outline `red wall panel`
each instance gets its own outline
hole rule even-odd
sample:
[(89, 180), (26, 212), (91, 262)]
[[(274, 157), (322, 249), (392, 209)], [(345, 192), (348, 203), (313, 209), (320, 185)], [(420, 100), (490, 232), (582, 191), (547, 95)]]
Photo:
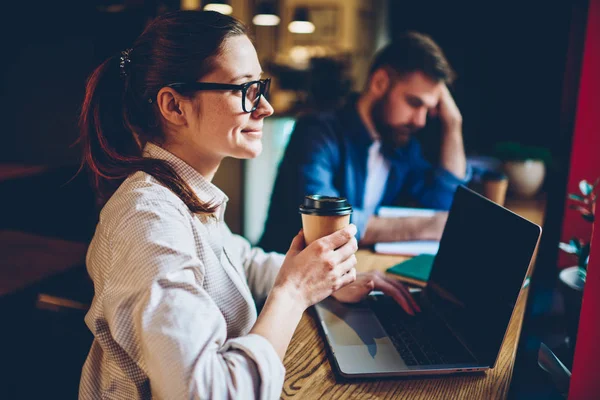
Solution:
[[(576, 191), (581, 179), (593, 180), (600, 175), (600, 11), (600, 0), (590, 0), (589, 4), (587, 25), (575, 123), (574, 137), (568, 186), (569, 192)], [(594, 224), (595, 235), (592, 239), (590, 259), (587, 280), (584, 292), (569, 398), (574, 399), (600, 398), (600, 382), (598, 368), (600, 357), (600, 345), (598, 341), (600, 337), (600, 234), (599, 217)], [(574, 235), (585, 237), (591, 235), (591, 224), (583, 221), (579, 214), (572, 210), (566, 210), (563, 225), (563, 239), (567, 239)]]
[[(600, 19), (600, 6), (598, 0), (590, 0), (580, 83), (575, 121), (570, 170), (567, 189), (569, 193), (579, 193), (578, 183), (584, 179), (593, 181), (600, 176)], [(565, 208), (561, 241), (569, 241), (571, 237), (590, 238), (592, 229), (591, 224), (583, 220), (578, 211)], [(559, 260), (559, 268), (577, 264), (575, 259), (561, 252)]]

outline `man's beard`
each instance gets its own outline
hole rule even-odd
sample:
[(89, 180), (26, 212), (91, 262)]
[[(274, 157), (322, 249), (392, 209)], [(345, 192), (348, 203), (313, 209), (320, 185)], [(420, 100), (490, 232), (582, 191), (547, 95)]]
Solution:
[(375, 128), (381, 139), (382, 146), (392, 150), (404, 147), (408, 144), (413, 133), (419, 129), (412, 124), (406, 124), (397, 126), (393, 126), (386, 122), (385, 114), (386, 112), (387, 94), (380, 99), (375, 102), (371, 111), (371, 117)]

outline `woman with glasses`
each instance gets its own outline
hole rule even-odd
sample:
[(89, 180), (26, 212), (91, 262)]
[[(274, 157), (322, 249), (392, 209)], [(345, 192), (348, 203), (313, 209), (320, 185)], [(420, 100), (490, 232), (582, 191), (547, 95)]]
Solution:
[[(151, 22), (130, 48), (106, 60), (89, 77), (80, 118), (83, 162), (93, 177), (97, 190), (107, 198), (87, 255), (87, 267), (95, 286), (95, 297), (85, 320), (95, 337), (81, 375), (80, 398), (279, 398), (285, 375), (282, 360), (303, 311), (332, 294), (343, 301), (358, 301), (376, 286), (400, 296), (402, 286), (392, 286), (377, 275), (364, 275), (356, 281), (356, 229), (353, 224), (306, 247), (301, 231), (294, 239), (286, 256), (262, 251), (230, 232), (223, 220), (227, 196), (210, 182), (224, 157), (251, 158), (260, 155), (263, 120), (274, 112), (266, 97), (270, 80), (261, 78), (261, 68), (254, 48), (243, 25), (231, 17), (212, 12), (180, 11), (160, 16)], [(264, 304), (259, 315), (255, 304)]]

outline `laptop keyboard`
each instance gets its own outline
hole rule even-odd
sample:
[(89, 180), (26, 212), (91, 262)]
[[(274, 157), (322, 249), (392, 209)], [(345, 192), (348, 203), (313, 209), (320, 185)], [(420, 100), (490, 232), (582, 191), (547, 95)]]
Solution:
[[(422, 312), (413, 317), (406, 314), (402, 309), (392, 298), (385, 296), (369, 296), (368, 300), (370, 307), (374, 312), (394, 345), (405, 362), (408, 366), (423, 365), (452, 364), (470, 359), (468, 354), (451, 334), (447, 327), (438, 319), (431, 316), (431, 314)], [(440, 340), (431, 341), (430, 336), (431, 331), (439, 334)]]

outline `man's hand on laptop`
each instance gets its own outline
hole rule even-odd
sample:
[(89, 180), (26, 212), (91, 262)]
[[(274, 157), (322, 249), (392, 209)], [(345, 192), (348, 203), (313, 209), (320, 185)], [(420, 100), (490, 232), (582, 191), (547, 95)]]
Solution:
[(358, 274), (354, 282), (336, 291), (332, 295), (337, 301), (348, 303), (355, 303), (360, 301), (367, 297), (372, 290), (379, 290), (385, 294), (392, 297), (409, 315), (413, 315), (417, 312), (421, 311), (418, 305), (406, 287), (400, 282), (392, 278), (389, 278), (379, 271), (370, 271), (370, 272)]

